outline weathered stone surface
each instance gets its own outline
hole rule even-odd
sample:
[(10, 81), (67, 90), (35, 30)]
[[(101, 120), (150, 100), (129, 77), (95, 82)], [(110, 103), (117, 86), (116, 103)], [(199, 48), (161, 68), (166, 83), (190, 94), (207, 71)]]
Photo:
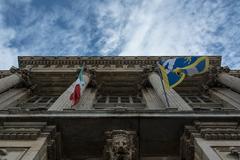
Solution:
[[(227, 145), (233, 144), (237, 144), (239, 139), (238, 126), (236, 127), (235, 123), (222, 123), (225, 121), (234, 121), (238, 122), (240, 116), (238, 110), (230, 111), (222, 110), (218, 112), (211, 112), (210, 110), (200, 111), (195, 111), (189, 110), (179, 107), (175, 107), (175, 110), (165, 110), (166, 106), (148, 80), (148, 73), (153, 72), (157, 62), (162, 59), (171, 57), (19, 57), (20, 69), (29, 69), (30, 79), (33, 85), (31, 96), (59, 96), (70, 86), (77, 76), (77, 69), (84, 63), (91, 74), (91, 80), (79, 104), (73, 110), (67, 105), (65, 99), (69, 100), (69, 95), (59, 101), (55, 108), (60, 110), (39, 111), (41, 108), (37, 102), (34, 105), (29, 103), (29, 107), (38, 109), (28, 111), (21, 109), (17, 113), (10, 110), (1, 111), (0, 118), (0, 122), (11, 121), (14, 123), (5, 123), (0, 126), (0, 140), (5, 144), (10, 143), (18, 146), (25, 145), (32, 140), (37, 142), (32, 146), (37, 147), (40, 143), (35, 141), (44, 137), (46, 141), (42, 150), (35, 149), (28, 153), (29, 157), (35, 155), (40, 159), (62, 159), (58, 155), (64, 154), (64, 160), (77, 160), (81, 159), (92, 160), (98, 160), (103, 158), (104, 145), (106, 148), (105, 153), (112, 153), (116, 159), (131, 159), (131, 155), (132, 151), (136, 151), (135, 156), (144, 160), (155, 160), (159, 159), (172, 160), (180, 160), (179, 150), (183, 150), (181, 155), (187, 155), (192, 156), (193, 151), (195, 157), (204, 158), (211, 153), (201, 149), (202, 145), (209, 141), (214, 142), (215, 145), (221, 145), (222, 140), (228, 141)], [(179, 86), (174, 89), (179, 95), (170, 99), (174, 105), (178, 106), (183, 104), (179, 97), (182, 96), (200, 96), (202, 93), (207, 94), (201, 87), (209, 77), (208, 73), (205, 74), (186, 78)], [(101, 109), (92, 106), (92, 101), (100, 95), (113, 96), (118, 96), (118, 105), (114, 105), (111, 110), (107, 108), (105, 104), (102, 104)], [(131, 105), (128, 108), (120, 106), (121, 102), (121, 96), (135, 97), (136, 95), (141, 98), (142, 103)], [(136, 131), (134, 136), (139, 143), (134, 145), (131, 151), (127, 149), (129, 145), (125, 146), (122, 144), (129, 144), (128, 133), (128, 131)], [(212, 68), (220, 67), (221, 57), (214, 56), (210, 58), (210, 64)], [(0, 102), (7, 100), (14, 99), (14, 94), (6, 91), (0, 95)], [(193, 126), (189, 126), (195, 120), (206, 121), (210, 120), (215, 123), (197, 123)], [(184, 125), (186, 126), (183, 138), (181, 148), (179, 136), (183, 134)], [(105, 132), (110, 130), (111, 136), (106, 138)], [(46, 124), (31, 123), (45, 120)], [(194, 147), (196, 138), (198, 141), (199, 148)], [(217, 101), (217, 105), (222, 105), (223, 101)], [(237, 103), (238, 96), (234, 96), (235, 103)], [(106, 139), (112, 141), (106, 146)], [(112, 132), (122, 130), (121, 134)], [(211, 106), (207, 103), (205, 103), (206, 108)], [(157, 85), (162, 84), (156, 81)], [(182, 107), (188, 106), (185, 103)], [(214, 85), (219, 85), (219, 83), (214, 83)], [(48, 155), (45, 151), (48, 150)]]
[(13, 108), (19, 109), (16, 106), (21, 102), (25, 100), (25, 98), (27, 98), (30, 94), (29, 90), (25, 88), (20, 88), (18, 89), (11, 89), (1, 94), (0, 99), (0, 110), (7, 110)]
[(227, 73), (223, 73), (225, 72), (218, 74), (217, 79), (219, 82), (225, 85), (235, 91), (239, 93), (240, 93), (240, 84), (239, 86), (240, 82), (240, 78), (233, 76)]
[(212, 98), (218, 100), (216, 101), (221, 101), (223, 106), (223, 110), (240, 110), (240, 103), (239, 98), (240, 100), (240, 94), (238, 94), (238, 93), (231, 90), (232, 89), (224, 88), (212, 88), (208, 90), (210, 91), (209, 92)]
[[(61, 145), (59, 140), (60, 136), (60, 135), (56, 130), (56, 126), (51, 126), (46, 124), (48, 123), (44, 122), (4, 122), (2, 126), (0, 126), (0, 147), (3, 147), (4, 142), (6, 142), (5, 147), (14, 147), (18, 147), (17, 144), (22, 145), (23, 148), (25, 144), (20, 142), (31, 142), (31, 146), (27, 145), (24, 147), (29, 148), (31, 148), (29, 150), (24, 157), (28, 157), (27, 153), (28, 154), (33, 155), (29, 157), (31, 157), (37, 159), (35, 160), (42, 159), (43, 156), (44, 158), (50, 160), (55, 160), (60, 158), (61, 156), (60, 149)], [(45, 143), (44, 144), (38, 143), (39, 139), (43, 139), (42, 138), (46, 139), (41, 143)], [(9, 142), (13, 145), (7, 146)], [(33, 153), (32, 153), (31, 150), (34, 151), (38, 151)]]
[(153, 88), (145, 88), (147, 89), (143, 89), (142, 92), (145, 102), (146, 100), (146, 104), (148, 108), (149, 109), (158, 110), (162, 109), (160, 110), (165, 110), (166, 108), (165, 104), (161, 101), (156, 92)]
[(137, 160), (137, 155), (136, 136), (136, 132), (132, 131), (120, 130), (114, 130), (112, 131), (107, 131), (105, 132), (106, 138), (106, 143), (104, 147), (103, 155), (103, 159), (106, 160)]
[[(205, 141), (214, 142), (212, 141), (217, 141), (223, 145), (223, 146), (227, 144), (224, 143), (232, 140), (240, 142), (240, 132), (239, 123), (235, 122), (195, 122), (194, 125), (190, 126), (185, 126), (183, 135), (181, 138), (181, 156), (182, 158), (187, 160), (198, 159), (197, 157), (202, 155), (202, 151), (198, 151), (202, 149), (205, 150), (203, 146), (203, 148), (196, 146), (203, 142), (202, 138), (203, 139), (205, 144), (202, 145), (207, 145), (206, 144)], [(211, 153), (205, 155), (207, 160), (208, 158), (206, 157), (211, 157)], [(215, 154), (212, 156), (216, 156)]]
[[(105, 57), (98, 56), (94, 57), (84, 56), (78, 57), (80, 56), (58, 56), (60, 57), (52, 56), (20, 56), (18, 59), (20, 68), (23, 68), (29, 65), (33, 66), (32, 67), (40, 65), (44, 66), (47, 65), (51, 66), (52, 65), (58, 66), (59, 65), (66, 65), (72, 67), (78, 66), (84, 64), (90, 66), (102, 66), (102, 67), (114, 65), (117, 67), (126, 65), (130, 68), (129, 66), (135, 67), (135, 65), (141, 67), (144, 65), (154, 65), (161, 59), (173, 58), (175, 56), (137, 56), (126, 56), (128, 57), (120, 56), (103, 56)], [(220, 66), (221, 62), (221, 57), (219, 56), (209, 56), (210, 61), (210, 65), (216, 66)]]
[(0, 79), (5, 77), (11, 75), (11, 72), (8, 70), (0, 70)]
[(5, 77), (1, 79), (0, 80), (0, 93), (1, 93), (13, 87), (22, 81), (21, 77), (19, 76), (21, 75), (16, 74), (12, 74), (12, 75)]

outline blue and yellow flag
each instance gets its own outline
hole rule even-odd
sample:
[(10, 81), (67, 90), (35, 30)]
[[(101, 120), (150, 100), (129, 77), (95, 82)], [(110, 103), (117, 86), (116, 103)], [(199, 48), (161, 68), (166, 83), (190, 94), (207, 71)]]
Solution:
[(183, 79), (187, 76), (192, 76), (194, 75), (203, 73), (207, 71), (208, 69), (209, 64), (209, 60), (208, 57), (190, 56), (188, 57), (181, 57), (165, 60), (167, 61), (160, 62), (160, 65), (159, 65), (162, 75), (164, 84), (167, 89), (172, 88), (176, 86), (183, 81)]

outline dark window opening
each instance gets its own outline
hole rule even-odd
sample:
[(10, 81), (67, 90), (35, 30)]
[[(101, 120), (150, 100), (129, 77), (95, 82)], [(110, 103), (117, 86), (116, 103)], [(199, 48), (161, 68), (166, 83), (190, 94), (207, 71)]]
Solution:
[(213, 102), (213, 101), (209, 99), (210, 98), (203, 96), (198, 97), (203, 101), (207, 103), (209, 103)]
[(107, 97), (104, 96), (100, 98), (96, 101), (99, 103), (106, 103), (106, 101)]
[(40, 97), (36, 96), (35, 96), (31, 98), (26, 102), (29, 103), (33, 103), (37, 101)]
[(35, 96), (31, 97), (22, 103), (20, 103), (16, 106), (18, 107), (22, 110), (33, 111), (47, 110), (57, 99), (59, 97), (53, 96)]
[(112, 96), (110, 96), (109, 99), (109, 103), (118, 103), (118, 97)]
[(130, 103), (129, 97), (121, 97), (121, 103)]
[(196, 103), (201, 103), (201, 102), (197, 97), (189, 96), (188, 98), (191, 102)]
[(133, 103), (141, 103), (141, 99), (138, 97), (132, 97)]
[(222, 103), (223, 102), (219, 102), (211, 99), (212, 98), (206, 95), (200, 95), (198, 96), (183, 96), (183, 98), (186, 102), (190, 104), (190, 105), (193, 109), (195, 111), (212, 111), (229, 110), (234, 110), (233, 108), (225, 107), (224, 106)]
[(98, 95), (97, 99), (96, 100), (97, 103), (103, 103), (107, 104), (111, 103), (115, 103), (122, 104), (120, 103), (127, 104), (133, 104), (138, 103), (136, 104), (142, 103), (142, 97), (134, 96), (104, 96)]
[(199, 95), (201, 96), (183, 96), (183, 99), (188, 103), (214, 103), (210, 98), (210, 97), (203, 95)]

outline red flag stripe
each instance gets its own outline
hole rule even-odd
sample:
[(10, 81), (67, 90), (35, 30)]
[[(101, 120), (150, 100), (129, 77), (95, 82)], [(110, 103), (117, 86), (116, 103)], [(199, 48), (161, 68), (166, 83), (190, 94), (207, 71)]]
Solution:
[(70, 96), (70, 100), (72, 101), (72, 105), (76, 105), (80, 100), (81, 94), (81, 88), (80, 84), (76, 84), (73, 92)]

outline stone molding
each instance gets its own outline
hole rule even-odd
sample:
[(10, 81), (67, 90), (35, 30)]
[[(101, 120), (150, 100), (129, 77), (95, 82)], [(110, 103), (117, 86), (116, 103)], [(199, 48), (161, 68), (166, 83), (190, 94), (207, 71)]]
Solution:
[[(79, 66), (84, 64), (88, 66), (107, 67), (113, 68), (112, 67), (114, 64), (116, 68), (121, 67), (124, 65), (132, 66), (136, 65), (140, 65), (137, 67), (140, 67), (148, 65), (154, 65), (160, 60), (162, 60), (177, 57), (175, 56), (125, 56), (127, 57), (121, 56), (88, 56), (57, 56), (59, 57), (51, 56), (19, 56), (18, 59), (20, 68), (23, 68), (30, 65), (35, 66), (43, 65), (44, 67), (48, 68), (54, 65), (57, 67), (67, 66), (71, 68), (75, 68), (75, 65)], [(210, 60), (210, 64), (214, 66), (220, 66), (221, 64), (221, 57), (219, 56), (209, 56)]]
[(6, 77), (6, 76), (10, 76), (11, 74), (12, 73), (8, 70), (0, 70), (0, 79)]
[(0, 140), (26, 140), (24, 141), (31, 140), (36, 140), (40, 137), (46, 137), (47, 139), (47, 155), (49, 160), (55, 160), (61, 157), (60, 146), (61, 148), (60, 139), (60, 133), (56, 131), (56, 126), (51, 125), (47, 125), (47, 123), (45, 122), (3, 122), (3, 123), (0, 127)]
[(194, 124), (189, 126), (185, 126), (184, 128), (184, 132), (180, 140), (180, 145), (181, 151), (180, 153), (182, 158), (186, 160), (190, 160), (194, 159), (194, 139), (197, 138), (202, 138), (206, 140), (222, 141), (225, 140), (240, 140), (240, 130), (239, 123), (237, 122), (194, 122)]
[(21, 79), (24, 83), (26, 87), (31, 87), (32, 84), (30, 80), (30, 71), (26, 69), (23, 69), (17, 68), (13, 66), (12, 66), (9, 71), (13, 74), (15, 74), (19, 76), (20, 79), (21, 77)]

